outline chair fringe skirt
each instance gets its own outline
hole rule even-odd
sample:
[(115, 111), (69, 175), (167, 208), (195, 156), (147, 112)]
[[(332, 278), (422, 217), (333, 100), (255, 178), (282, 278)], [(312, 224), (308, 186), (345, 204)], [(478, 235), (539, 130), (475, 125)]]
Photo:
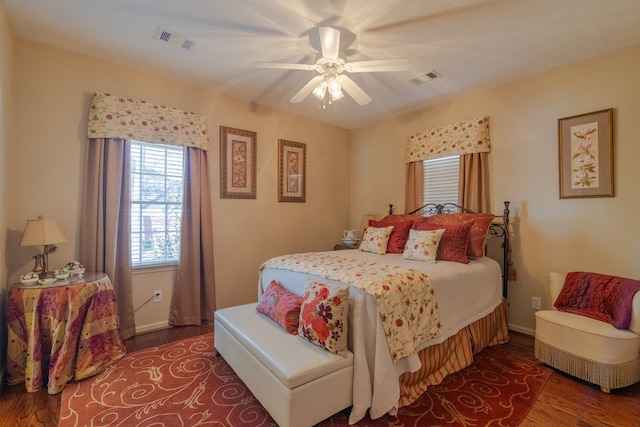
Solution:
[(553, 367), (583, 380), (599, 385), (604, 389), (612, 389), (625, 387), (640, 381), (640, 357), (628, 362), (614, 365), (596, 362), (564, 351), (540, 341), (536, 339), (535, 344), (535, 354), (536, 358)]

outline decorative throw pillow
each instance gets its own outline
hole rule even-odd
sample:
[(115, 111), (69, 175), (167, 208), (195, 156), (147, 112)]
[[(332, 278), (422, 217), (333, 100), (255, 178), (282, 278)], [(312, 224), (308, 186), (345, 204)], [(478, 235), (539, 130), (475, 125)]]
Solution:
[(294, 293), (287, 290), (274, 280), (269, 285), (256, 307), (257, 311), (269, 317), (288, 332), (297, 336), (298, 330), (300, 313), (302, 301), (302, 297)]
[(431, 263), (435, 263), (439, 243), (444, 232), (444, 229), (432, 230), (419, 230), (411, 229), (409, 233), (409, 238), (402, 256), (405, 259), (423, 261)]
[(467, 264), (469, 261), (467, 254), (469, 232), (474, 222), (475, 221), (471, 220), (459, 224), (447, 225), (442, 225), (434, 224), (424, 221), (417, 222), (415, 226), (416, 230), (430, 230), (445, 229), (438, 246), (437, 257), (438, 260), (457, 262)]
[(397, 221), (383, 220), (379, 221), (369, 220), (369, 227), (377, 227), (377, 228), (389, 226), (393, 226), (387, 245), (387, 253), (403, 253), (408, 238), (409, 230), (413, 224), (413, 220), (403, 220)]
[(385, 254), (387, 250), (387, 246), (389, 238), (394, 226), (376, 227), (371, 226), (366, 229), (359, 248), (361, 251), (370, 252), (378, 254)]
[(455, 214), (441, 214), (425, 217), (424, 221), (435, 224), (442, 225), (451, 225), (463, 223), (472, 220), (474, 221), (469, 233), (467, 256), (471, 258), (479, 258), (484, 256), (484, 246), (488, 231), (495, 215), (491, 214), (469, 213), (459, 213)]
[(321, 283), (311, 279), (307, 279), (301, 310), (298, 330), (299, 336), (306, 338), (310, 342), (336, 354), (343, 356), (348, 355), (347, 342), (347, 323), (349, 300), (349, 287)]

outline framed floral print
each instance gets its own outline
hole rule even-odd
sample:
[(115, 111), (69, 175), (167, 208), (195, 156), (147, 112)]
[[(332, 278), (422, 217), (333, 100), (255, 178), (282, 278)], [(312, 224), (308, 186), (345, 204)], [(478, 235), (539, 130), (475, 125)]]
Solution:
[(560, 198), (614, 197), (613, 137), (612, 124), (613, 108), (599, 111), (559, 119), (558, 123), (559, 141), (559, 164)]
[(257, 136), (256, 132), (249, 131), (222, 126), (220, 126), (220, 197), (225, 198), (248, 199), (256, 199), (256, 168)]
[(304, 203), (306, 199), (306, 144), (280, 139), (279, 144), (278, 171), (278, 202), (300, 202)]

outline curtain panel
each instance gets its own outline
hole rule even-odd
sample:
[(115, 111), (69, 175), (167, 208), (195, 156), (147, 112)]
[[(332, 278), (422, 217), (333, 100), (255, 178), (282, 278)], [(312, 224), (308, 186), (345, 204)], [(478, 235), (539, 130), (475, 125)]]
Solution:
[(405, 156), (405, 163), (457, 155), (463, 155), (484, 152), (490, 152), (489, 117), (485, 116), (415, 133), (409, 136)]
[(209, 147), (209, 136), (206, 125), (205, 117), (191, 112), (134, 99), (105, 93), (95, 93), (91, 102), (88, 120), (88, 138), (120, 138), (129, 140), (133, 139), (148, 142), (199, 148), (206, 151)]

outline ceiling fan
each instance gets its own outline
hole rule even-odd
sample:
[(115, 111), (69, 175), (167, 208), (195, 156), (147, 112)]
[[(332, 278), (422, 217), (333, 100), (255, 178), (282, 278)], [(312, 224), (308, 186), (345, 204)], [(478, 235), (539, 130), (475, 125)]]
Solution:
[(320, 41), (322, 57), (311, 64), (260, 62), (254, 62), (254, 66), (259, 68), (305, 70), (315, 70), (319, 75), (314, 77), (291, 98), (289, 102), (296, 103), (301, 102), (311, 93), (319, 99), (331, 102), (336, 101), (344, 96), (343, 90), (348, 94), (360, 105), (365, 105), (373, 101), (354, 81), (343, 72), (351, 73), (372, 72), (401, 71), (409, 69), (409, 62), (405, 59), (392, 59), (370, 60), (348, 62), (339, 56), (340, 44), (340, 31), (331, 27), (319, 27)]

